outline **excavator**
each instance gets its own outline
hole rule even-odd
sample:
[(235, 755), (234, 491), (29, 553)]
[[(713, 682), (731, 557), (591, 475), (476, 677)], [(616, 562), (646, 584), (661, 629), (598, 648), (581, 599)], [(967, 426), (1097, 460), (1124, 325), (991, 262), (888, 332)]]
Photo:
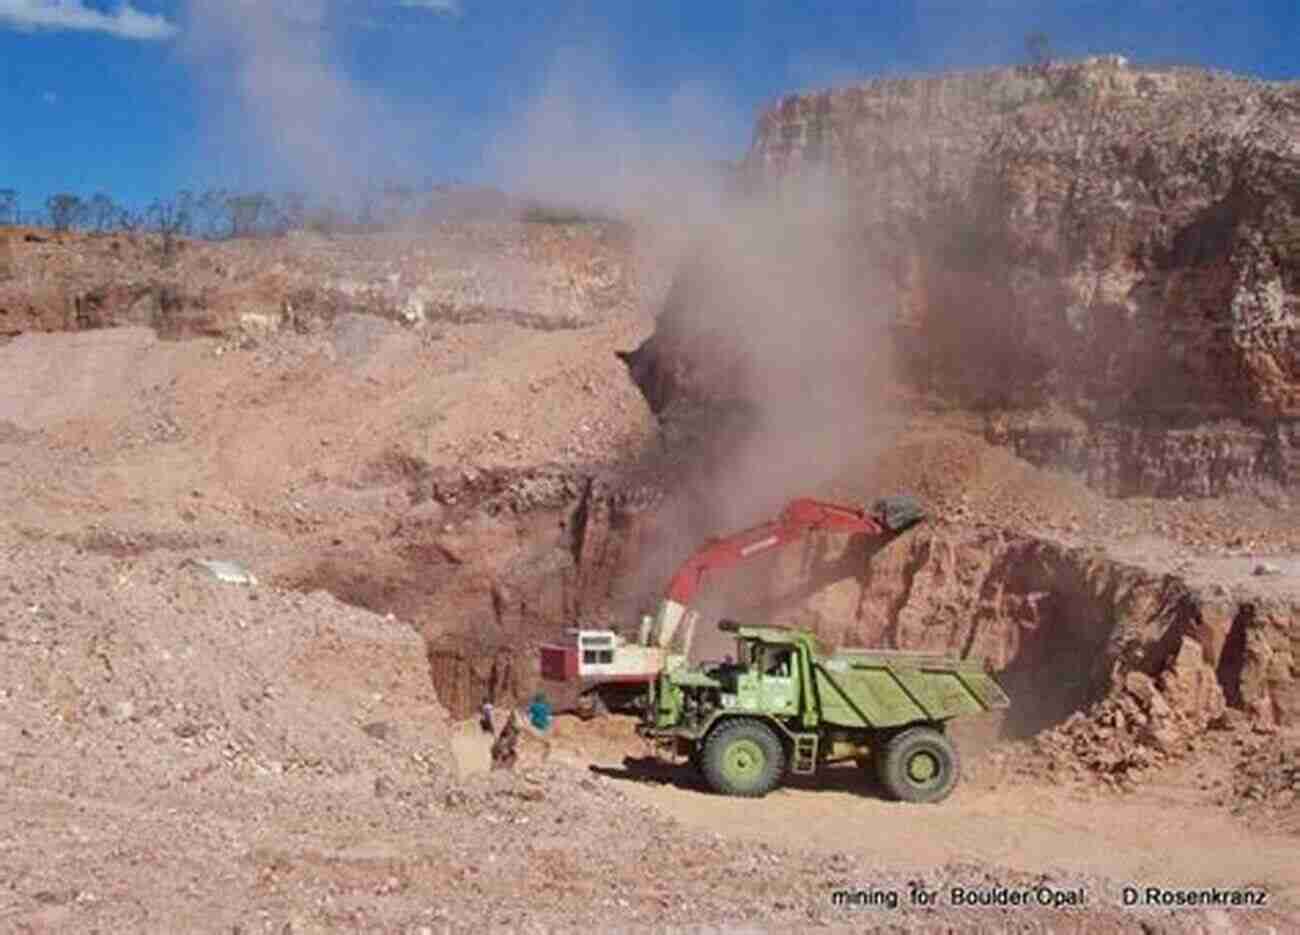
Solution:
[(571, 642), (541, 646), (541, 678), (578, 695), (577, 714), (588, 717), (611, 711), (638, 712), (648, 687), (662, 671), (685, 665), (700, 614), (690, 606), (706, 575), (735, 565), (818, 532), (859, 534), (881, 539), (895, 537), (923, 520), (926, 514), (914, 497), (903, 495), (879, 499), (870, 510), (808, 498), (791, 500), (776, 519), (725, 537), (711, 539), (685, 561), (673, 575), (655, 614), (643, 616), (636, 644), (612, 630), (570, 629)]

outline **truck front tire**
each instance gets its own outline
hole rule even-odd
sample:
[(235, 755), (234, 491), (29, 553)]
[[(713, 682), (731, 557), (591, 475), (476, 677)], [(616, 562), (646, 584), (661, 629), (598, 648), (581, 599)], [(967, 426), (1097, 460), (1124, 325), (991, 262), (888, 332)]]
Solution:
[(702, 773), (709, 786), (716, 792), (727, 795), (758, 798), (767, 794), (779, 785), (785, 769), (785, 752), (780, 739), (770, 727), (759, 721), (747, 719), (726, 721), (716, 728), (706, 740), (701, 758)]
[(955, 747), (943, 733), (931, 727), (914, 727), (898, 734), (888, 741), (879, 764), (879, 778), (888, 792), (897, 800), (914, 803), (937, 803), (948, 797), (956, 786), (960, 773), (960, 761)]

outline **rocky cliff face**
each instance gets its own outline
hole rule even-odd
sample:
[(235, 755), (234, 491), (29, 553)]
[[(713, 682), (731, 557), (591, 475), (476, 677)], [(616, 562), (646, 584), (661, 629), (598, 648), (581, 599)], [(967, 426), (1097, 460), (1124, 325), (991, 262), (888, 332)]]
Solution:
[(988, 660), (1015, 699), (1006, 731), (1012, 737), (1028, 737), (1058, 724), (1056, 743), (1081, 750), (1099, 729), (1116, 748), (1092, 765), (1131, 754), (1137, 766), (1146, 754), (1132, 754), (1139, 747), (1166, 755), (1233, 707), (1261, 728), (1300, 724), (1300, 594), (1248, 577), (1234, 582), (1225, 575), (1172, 574), (1089, 548), (988, 528), (923, 526), (873, 551), (855, 537), (827, 535), (777, 556), (728, 597), (749, 594), (750, 613), (811, 628), (832, 646), (884, 646), (958, 653)]
[[(392, 533), (391, 594), (368, 592), (356, 601), (380, 610), (395, 609), (419, 621), (427, 643), (432, 681), (440, 699), (454, 717), (471, 717), (486, 696), (502, 702), (523, 699), (538, 686), (536, 644), (557, 639), (571, 626), (626, 628), (640, 602), (649, 596), (635, 591), (640, 579), (630, 572), (642, 564), (648, 540), (653, 536), (653, 508), (663, 495), (656, 489), (630, 482), (613, 484), (590, 474), (537, 470), (514, 475), (482, 473), (471, 484), (462, 480), (437, 485), (419, 520), (405, 523)], [(346, 582), (331, 579), (320, 582), (334, 592), (347, 592)], [(542, 685), (562, 704), (572, 701), (550, 684)]]
[[(1112, 494), (1207, 495), (1300, 482), (1294, 444), (1300, 417), (1300, 84), (1272, 84), (1194, 70), (1142, 70), (1112, 56), (1077, 63), (920, 79), (888, 80), (782, 100), (761, 116), (745, 171), (761, 190), (779, 190), (817, 173), (829, 173), (851, 207), (853, 247), (872, 280), (872, 306), (888, 305), (904, 376), (911, 385), (955, 404), (990, 412), (990, 438), (1012, 445), (1030, 460), (1075, 470)], [(677, 292), (688, 313), (666, 312), (656, 339), (660, 361), (636, 361), (661, 398), (671, 398), (696, 343), (672, 335), (693, 319), (691, 289)], [(1058, 417), (1024, 418), (1051, 408)]]
[[(1043, 737), (1050, 755), (1089, 769), (1122, 770), (1156, 764), (1231, 708), (1263, 729), (1300, 725), (1300, 593), (1293, 585), (1300, 561), (1289, 560), (1279, 575), (1257, 576), (1250, 557), (1201, 558), (1165, 567), (1140, 548), (1132, 556), (1001, 528), (939, 521), (922, 525), (883, 545), (844, 535), (823, 534), (707, 579), (697, 605), (708, 622), (724, 615), (808, 627), (832, 646), (894, 646), (956, 653), (989, 660), (1017, 701), (1004, 728), (1009, 737)], [(349, 601), (423, 622), (434, 687), (452, 717), (470, 717), (484, 696), (517, 700), (537, 687), (536, 643), (552, 640), (573, 624), (626, 629), (638, 611), (657, 599), (672, 568), (698, 544), (681, 526), (682, 506), (663, 488), (631, 472), (621, 478), (596, 472), (530, 470), (447, 474), (416, 467), (404, 471), (418, 505), (382, 536), (387, 565), (372, 563), (365, 574), (345, 579), (321, 564), (284, 583), (310, 590), (322, 586)], [(730, 650), (715, 640), (708, 653)]]
[(1260, 420), (1214, 419), (1190, 425), (1162, 425), (1158, 415), (1150, 421), (1138, 419), (1095, 422), (1056, 413), (999, 413), (987, 419), (986, 440), (1005, 447), (1032, 463), (1067, 471), (1085, 480), (1092, 487), (1110, 496), (1208, 497), (1247, 492), (1259, 495), (1267, 502), (1278, 506), (1290, 501), (1287, 492), (1300, 480), (1300, 421), (1289, 419)]

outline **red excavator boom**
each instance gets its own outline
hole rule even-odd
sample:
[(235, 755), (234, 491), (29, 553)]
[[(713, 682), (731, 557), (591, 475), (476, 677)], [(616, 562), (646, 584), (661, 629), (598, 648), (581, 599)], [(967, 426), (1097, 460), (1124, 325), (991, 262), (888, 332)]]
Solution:
[(688, 606), (705, 573), (712, 570), (728, 568), (758, 553), (802, 538), (811, 532), (822, 531), (864, 533), (873, 536), (882, 535), (888, 530), (877, 518), (863, 509), (806, 498), (790, 501), (777, 519), (726, 537), (712, 539), (681, 566), (669, 583), (667, 598), (681, 605)]
[(672, 653), (673, 639), (679, 635), (682, 647), (688, 647), (698, 614), (689, 606), (706, 572), (728, 568), (762, 552), (799, 540), (813, 532), (862, 533), (874, 538), (897, 534), (925, 517), (920, 505), (910, 497), (891, 497), (877, 502), (871, 511), (807, 498), (790, 501), (777, 519), (728, 536), (710, 540), (683, 563), (672, 578), (655, 617), (643, 617), (641, 636), (633, 646), (612, 630), (575, 630), (573, 643), (541, 646), (541, 669), (545, 680), (578, 685), (597, 711), (596, 701), (610, 708), (634, 707), (644, 700), (644, 686), (654, 680), (665, 665), (683, 655)]

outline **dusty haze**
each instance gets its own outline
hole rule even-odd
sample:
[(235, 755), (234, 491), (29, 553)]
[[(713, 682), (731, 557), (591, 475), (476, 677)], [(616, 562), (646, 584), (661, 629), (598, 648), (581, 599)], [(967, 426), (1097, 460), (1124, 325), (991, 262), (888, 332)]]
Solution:
[[(508, 190), (560, 206), (622, 217), (637, 228), (646, 329), (667, 301), (676, 326), (717, 350), (716, 379), (750, 408), (746, 428), (719, 425), (707, 433), (713, 450), (685, 493), (663, 554), (647, 563), (645, 591), (661, 590), (664, 575), (703, 539), (769, 518), (792, 496), (809, 494), (888, 443), (883, 391), (893, 372), (883, 325), (890, 312), (887, 295), (864, 271), (862, 239), (856, 235), (853, 203), (830, 176), (810, 175), (776, 192), (737, 194), (737, 177), (723, 163), (739, 163), (754, 117), (706, 82), (682, 81), (656, 107), (639, 106), (601, 49), (588, 44), (557, 52), (537, 92), (489, 148), (488, 161)], [(236, 92), (239, 131), (266, 162), (283, 166), (306, 188), (325, 194), (349, 193), (395, 167), (421, 174), (401, 120), (389, 105), (348, 76), (330, 49), (330, 20), (341, 8), (327, 0), (306, 0), (288, 12), (248, 0), (190, 0), (187, 54), (211, 91), (213, 108), (220, 113), (227, 90)]]
[(212, 131), (221, 135), (223, 147), (235, 139), (251, 166), (264, 166), (272, 175), (319, 196), (351, 195), (372, 181), (416, 177), (422, 168), (413, 141), (420, 116), (398, 113), (391, 101), (351, 77), (337, 60), (330, 33), (331, 19), (342, 7), (329, 0), (297, 0), (289, 7), (252, 0), (187, 0), (186, 27), (181, 53), (194, 71), (205, 96), (205, 115)]
[[(692, 379), (709, 402), (701, 406), (678, 400), (662, 415), (670, 422), (686, 421), (696, 450), (688, 456), (691, 476), (661, 515), (667, 531), (659, 551), (649, 557), (634, 591), (649, 601), (660, 593), (671, 571), (708, 537), (727, 534), (775, 517), (788, 499), (824, 495), (831, 482), (863, 475), (875, 454), (889, 447), (896, 431), (891, 392), (896, 370), (887, 325), (894, 314), (894, 296), (872, 273), (855, 219), (855, 205), (832, 176), (810, 175), (776, 190), (735, 197), (714, 215), (692, 226), (673, 286), (662, 308), (659, 331), (689, 345), (700, 364)], [(763, 587), (763, 570), (754, 566), (719, 574), (700, 602), (709, 618), (726, 609), (728, 595), (749, 597)], [(896, 491), (873, 491), (871, 497)]]
[(621, 216), (636, 226), (642, 273), (642, 310), (648, 326), (660, 312), (676, 333), (691, 335), (707, 348), (710, 388), (741, 403), (748, 413), (742, 424), (720, 418), (703, 432), (708, 450), (665, 520), (668, 533), (631, 590), (647, 605), (661, 592), (668, 574), (705, 539), (770, 518), (792, 497), (811, 494), (888, 444), (886, 394), (894, 370), (884, 325), (893, 313), (890, 295), (866, 272), (855, 204), (836, 177), (818, 172), (787, 182), (780, 191), (746, 192), (736, 167), (745, 156), (743, 143), (755, 117), (704, 84), (682, 84), (654, 115), (634, 112), (612, 66), (592, 52), (557, 55), (544, 84), (519, 122), (497, 141), (493, 153), (510, 188), (558, 204)]

